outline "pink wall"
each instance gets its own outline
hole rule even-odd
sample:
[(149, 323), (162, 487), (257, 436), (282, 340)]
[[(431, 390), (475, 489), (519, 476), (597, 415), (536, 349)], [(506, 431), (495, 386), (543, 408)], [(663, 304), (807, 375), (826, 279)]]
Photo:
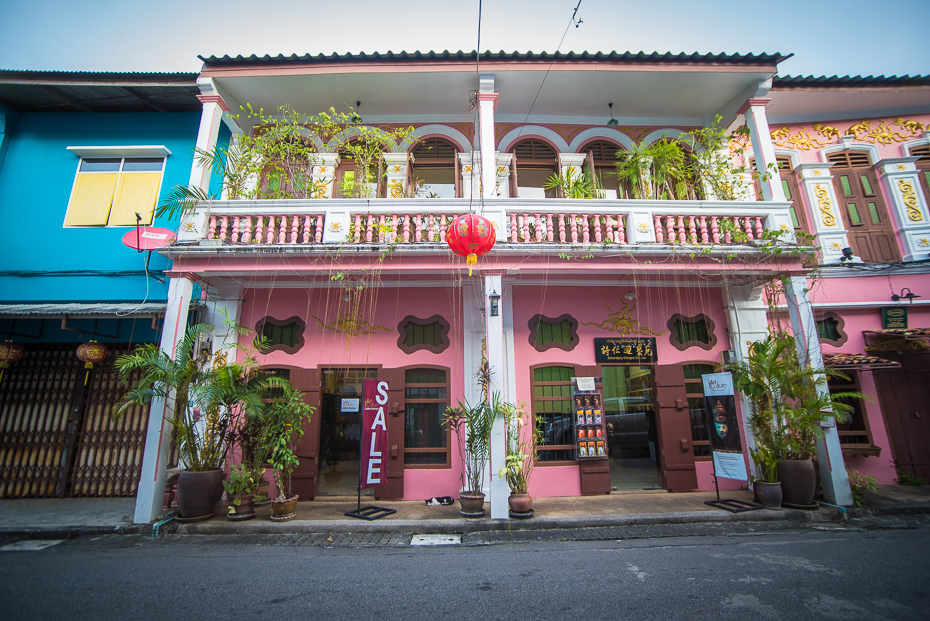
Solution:
[[(513, 300), (516, 399), (531, 407), (531, 366), (551, 364), (595, 366), (594, 338), (625, 335), (582, 323), (602, 323), (608, 316), (607, 304), (615, 312), (623, 309), (624, 297), (629, 292), (636, 293), (630, 318), (644, 328), (660, 334), (656, 337), (658, 364), (693, 362), (720, 363), (723, 350), (729, 349), (726, 318), (720, 288), (715, 286), (681, 287), (660, 287), (635, 283), (611, 287), (560, 287), (516, 286), (509, 290)], [(553, 348), (539, 353), (530, 343), (529, 319), (540, 313), (553, 318), (567, 313), (579, 321), (578, 334), (580, 342), (571, 352)], [(676, 312), (692, 317), (704, 312), (714, 323), (717, 344), (709, 351), (694, 347), (681, 351), (672, 346), (666, 324)], [(531, 484), (531, 494), (541, 496), (567, 496), (580, 494), (580, 477), (577, 466), (538, 466), (534, 472)], [(699, 489), (713, 489), (713, 479), (699, 470)], [(651, 336), (651, 334), (630, 334), (626, 336)], [(705, 465), (699, 463), (699, 468), (706, 469)]]

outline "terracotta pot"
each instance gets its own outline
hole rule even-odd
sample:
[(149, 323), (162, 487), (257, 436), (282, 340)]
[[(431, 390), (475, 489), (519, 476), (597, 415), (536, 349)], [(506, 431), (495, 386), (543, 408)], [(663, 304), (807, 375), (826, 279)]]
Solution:
[(754, 484), (754, 490), (764, 508), (774, 510), (780, 509), (782, 501), (782, 492), (781, 483), (769, 483), (757, 481)]
[(522, 517), (528, 514), (532, 511), (533, 499), (529, 494), (523, 494), (511, 493), (508, 499), (509, 506), (511, 514), (518, 514)]
[(473, 494), (469, 492), (462, 492), (459, 497), (460, 505), (460, 514), (465, 517), (475, 518), (484, 516), (484, 506), (485, 494), (481, 493), (477, 494)]
[(816, 472), (812, 460), (780, 460), (777, 466), (778, 477), (782, 487), (784, 504), (793, 507), (809, 507), (814, 505), (813, 500), (816, 487)]
[(295, 495), (283, 501), (271, 500), (272, 512), (271, 521), (286, 521), (295, 517), (298, 498), (299, 496)]
[(184, 471), (180, 473), (177, 485), (177, 499), (180, 518), (194, 518), (208, 516), (212, 516), (223, 492), (223, 471), (219, 470), (202, 472), (194, 472)]
[(247, 494), (241, 494), (237, 497), (241, 503), (237, 506), (231, 503), (230, 506), (231, 511), (227, 514), (227, 518), (232, 520), (247, 519), (254, 516), (254, 511), (255, 507), (254, 502), (254, 494), (249, 493)]

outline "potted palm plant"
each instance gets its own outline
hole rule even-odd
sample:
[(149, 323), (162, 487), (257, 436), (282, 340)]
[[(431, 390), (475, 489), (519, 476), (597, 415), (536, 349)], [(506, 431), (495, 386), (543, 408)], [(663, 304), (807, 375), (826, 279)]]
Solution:
[[(198, 348), (202, 336), (215, 330), (211, 324), (199, 324), (190, 327), (178, 343), (173, 358), (153, 344), (142, 344), (131, 353), (118, 358), (115, 363), (122, 381), (133, 381), (130, 389), (112, 409), (115, 419), (135, 407), (149, 404), (154, 396), (167, 400), (166, 419), (174, 428), (180, 463), (183, 468), (177, 484), (179, 519), (190, 520), (210, 519), (223, 491), (223, 467), (230, 444), (230, 433), (237, 413), (254, 414), (262, 407), (261, 398), (269, 385), (253, 356), (227, 364), (219, 354), (214, 358), (207, 350)], [(243, 326), (232, 326), (233, 331), (247, 332)]]
[(474, 406), (465, 401), (459, 401), (457, 407), (448, 407), (443, 415), (444, 424), (448, 425), (458, 440), (459, 453), (462, 463), (462, 490), (459, 495), (460, 505), (460, 513), (465, 517), (483, 517), (485, 495), (483, 491), (484, 466), (489, 456), (489, 443), (495, 412), (486, 400)]
[(304, 402), (304, 394), (285, 380), (278, 378), (270, 378), (269, 383), (280, 391), (280, 396), (274, 398), (267, 404), (263, 413), (264, 423), (263, 443), (273, 469), (277, 495), (272, 501), (272, 521), (285, 521), (295, 518), (298, 496), (291, 493), (291, 474), (299, 463), (296, 451), (298, 441), (304, 435), (304, 425), (310, 421), (311, 416), (315, 409)]
[[(751, 406), (749, 420), (757, 447), (750, 451), (756, 467), (757, 496), (764, 505), (779, 506), (782, 501), (793, 506), (812, 506), (816, 475), (812, 460), (816, 439), (823, 437), (822, 424), (831, 416), (844, 423), (853, 407), (845, 400), (866, 397), (860, 393), (830, 394), (824, 389), (828, 376), (837, 375), (835, 371), (802, 366), (798, 357), (793, 336), (780, 333), (753, 343), (745, 360), (728, 364), (724, 367), (733, 373), (735, 388), (746, 396)], [(777, 504), (772, 487), (779, 485)]]
[(511, 517), (523, 519), (532, 517), (534, 513), (532, 508), (533, 500), (528, 491), (529, 481), (535, 465), (536, 451), (537, 447), (542, 440), (542, 430), (535, 426), (531, 414), (526, 411), (523, 403), (517, 405), (501, 401), (499, 395), (495, 395), (493, 409), (504, 417), (506, 432), (506, 449), (505, 466), (499, 470), (498, 475), (506, 478), (511, 493), (508, 499)]

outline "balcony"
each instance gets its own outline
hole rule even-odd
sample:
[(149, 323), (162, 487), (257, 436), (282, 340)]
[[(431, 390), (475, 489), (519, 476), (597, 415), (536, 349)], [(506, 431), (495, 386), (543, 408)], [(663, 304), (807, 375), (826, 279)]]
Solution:
[(793, 241), (789, 203), (725, 201), (656, 201), (617, 199), (488, 199), (482, 202), (473, 199), (443, 198), (435, 199), (336, 199), (215, 201), (199, 203), (194, 215), (182, 224), (178, 243), (187, 247), (222, 248), (243, 252), (274, 247), (320, 250), (331, 244), (361, 247), (383, 245), (426, 249), (445, 242), (447, 227), (456, 215), (472, 212), (480, 213), (496, 224), (497, 242), (557, 251), (566, 246), (615, 245), (657, 250), (659, 246), (715, 247), (760, 239), (766, 230), (786, 230), (785, 241)]

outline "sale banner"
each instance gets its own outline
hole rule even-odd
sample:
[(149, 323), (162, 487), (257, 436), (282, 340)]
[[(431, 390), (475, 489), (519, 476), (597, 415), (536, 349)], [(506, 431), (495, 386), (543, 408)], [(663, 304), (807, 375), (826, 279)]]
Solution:
[(366, 488), (375, 486), (384, 482), (384, 456), (387, 445), (387, 432), (385, 407), (388, 401), (388, 382), (373, 379), (364, 379), (362, 398), (363, 405), (361, 439), (360, 488)]

